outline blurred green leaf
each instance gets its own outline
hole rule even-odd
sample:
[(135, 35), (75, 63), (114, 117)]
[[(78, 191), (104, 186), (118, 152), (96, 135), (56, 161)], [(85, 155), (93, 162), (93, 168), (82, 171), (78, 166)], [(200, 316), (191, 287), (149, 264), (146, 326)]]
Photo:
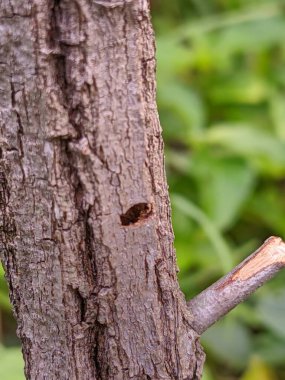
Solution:
[(260, 334), (257, 338), (255, 343), (257, 354), (267, 362), (275, 366), (284, 366), (285, 350), (285, 340), (280, 337), (271, 334), (267, 332)]
[(158, 84), (163, 84), (166, 79), (170, 80), (178, 73), (184, 70), (191, 64), (193, 60), (193, 56), (192, 52), (186, 49), (182, 46), (176, 43), (176, 41), (170, 38), (166, 39), (157, 39), (157, 76)]
[(266, 101), (268, 96), (269, 91), (268, 84), (263, 80), (259, 77), (255, 77), (251, 74), (247, 73), (242, 73), (235, 76), (230, 79), (227, 78), (221, 85), (221, 81), (218, 81), (216, 85), (214, 85), (208, 94), (212, 101), (222, 103), (230, 103), (253, 104), (257, 104), (261, 102)]
[(220, 321), (210, 328), (202, 337), (202, 342), (203, 344), (211, 355), (221, 361), (224, 361), (235, 368), (242, 369), (247, 365), (248, 358), (252, 349), (252, 345), (248, 331), (246, 327), (235, 319), (229, 316), (224, 320)]
[[(157, 26), (158, 74), (158, 102), (166, 146), (166, 157), (168, 180), (173, 201), (173, 221), (178, 261), (181, 271), (179, 275), (180, 284), (187, 297), (192, 297), (214, 281), (235, 263), (241, 260), (269, 235), (275, 234), (284, 235), (285, 227), (284, 179), (285, 171), (285, 99), (284, 95), (285, 83), (285, 16), (283, 0), (179, 0), (175, 2), (153, 2), (157, 10), (153, 17)], [(284, 339), (276, 326), (280, 326), (280, 319), (270, 313), (260, 319), (260, 302), (267, 302), (268, 289), (279, 289), (283, 286), (280, 275), (226, 318), (234, 321), (229, 339), (224, 343), (224, 329), (220, 329), (212, 343), (213, 354), (207, 362), (214, 380), (236, 380), (240, 377), (237, 370), (247, 367), (247, 358), (252, 352), (252, 345), (263, 361), (279, 366), (276, 370), (280, 380), (284, 378)], [(253, 376), (252, 363), (244, 376)]]
[(271, 97), (270, 102), (270, 111), (272, 118), (275, 131), (280, 140), (284, 141), (285, 139), (285, 97), (283, 93), (277, 93)]
[(205, 365), (204, 368), (202, 379), (203, 380), (214, 380), (214, 378), (211, 373), (209, 368)]
[(284, 227), (285, 204), (283, 199), (280, 195), (280, 189), (282, 192), (283, 184), (276, 182), (269, 185), (265, 183), (256, 195), (252, 198), (248, 205), (251, 212), (254, 216), (254, 220), (259, 220), (260, 225), (263, 223), (269, 227), (273, 234), (277, 234), (284, 237)]
[(248, 368), (241, 378), (241, 380), (277, 380), (277, 378), (273, 370), (263, 361), (260, 358), (256, 357), (252, 357)]
[(24, 364), (21, 352), (19, 347), (17, 348), (5, 348), (2, 346), (0, 346), (0, 378), (4, 380), (25, 380), (24, 371)]
[(180, 209), (180, 211), (192, 218), (201, 225), (205, 232), (208, 237), (212, 243), (215, 249), (216, 253), (220, 260), (225, 273), (227, 273), (233, 266), (231, 255), (227, 244), (216, 227), (204, 213), (195, 205), (190, 201), (176, 194), (172, 196), (172, 200), (176, 207)]
[(264, 295), (259, 301), (257, 307), (258, 312), (260, 318), (263, 323), (271, 329), (277, 334), (285, 338), (285, 330), (284, 326), (285, 316), (285, 290), (283, 289), (277, 293)]
[(279, 140), (273, 136), (261, 130), (254, 129), (254, 127), (243, 125), (228, 124), (226, 125), (217, 125), (212, 127), (208, 130), (204, 139), (204, 142), (210, 145), (220, 147), (249, 159), (254, 163), (257, 163), (261, 168), (270, 170), (270, 173), (276, 175), (280, 175), (285, 173), (285, 143)]
[[(265, 21), (269, 19), (277, 17), (279, 18), (282, 13), (282, 8), (283, 2), (279, 0), (275, 1), (264, 1), (262, 5), (259, 0), (255, 5), (253, 1), (248, 1), (237, 11), (229, 12), (221, 14), (216, 14), (206, 17), (202, 20), (195, 20), (190, 23), (186, 23), (178, 28), (177, 28), (175, 32), (169, 33), (168, 37), (175, 35), (177, 39), (200, 34), (204, 34), (221, 29), (229, 29), (237, 25), (259, 21)], [(248, 38), (250, 36), (246, 35), (243, 40)], [(231, 5), (232, 1), (229, 1), (229, 5)]]
[(8, 294), (8, 288), (4, 275), (4, 270), (2, 265), (0, 262), (0, 308), (3, 310), (9, 311), (11, 308), (11, 307)]
[(243, 160), (236, 157), (215, 157), (214, 155), (208, 156), (203, 152), (194, 158), (193, 167), (194, 174), (197, 180), (197, 186), (199, 186), (199, 197), (201, 201), (201, 205), (215, 225), (220, 229), (225, 229), (231, 226), (237, 217), (242, 207), (252, 192), (255, 181), (255, 174), (251, 167)]
[[(282, 42), (282, 37), (285, 33), (285, 24), (283, 16), (271, 14), (273, 15), (268, 14), (268, 18), (261, 20), (257, 18), (250, 21), (246, 21), (232, 26), (216, 33), (215, 43), (216, 41), (216, 56), (222, 62), (226, 60), (231, 56), (242, 53), (252, 55), (261, 51), (275, 44)], [(267, 33), (263, 33), (265, 29)]]
[(171, 112), (175, 112), (182, 122), (184, 127), (178, 135), (177, 129), (168, 129), (166, 124), (164, 129), (164, 133), (170, 135), (175, 136), (175, 138), (180, 137), (183, 141), (187, 141), (193, 134), (197, 134), (203, 129), (205, 122), (205, 110), (202, 102), (198, 95), (194, 93), (191, 89), (180, 84), (168, 81), (165, 85), (161, 85), (158, 89), (158, 99), (161, 109), (161, 113), (165, 107)]

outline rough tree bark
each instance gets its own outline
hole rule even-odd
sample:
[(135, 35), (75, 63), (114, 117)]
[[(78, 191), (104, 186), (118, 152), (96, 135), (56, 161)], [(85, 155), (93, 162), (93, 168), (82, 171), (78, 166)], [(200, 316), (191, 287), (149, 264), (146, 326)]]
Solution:
[(204, 356), (196, 333), (191, 327), (192, 318), (177, 282), (168, 194), (163, 163), (163, 146), (155, 99), (155, 73), (154, 39), (150, 21), (148, 0), (1, 0), (0, 5), (0, 202), (0, 250), (10, 288), (10, 295), (18, 325), (18, 334), (22, 341), (26, 379), (98, 380), (115, 379), (200, 379)]

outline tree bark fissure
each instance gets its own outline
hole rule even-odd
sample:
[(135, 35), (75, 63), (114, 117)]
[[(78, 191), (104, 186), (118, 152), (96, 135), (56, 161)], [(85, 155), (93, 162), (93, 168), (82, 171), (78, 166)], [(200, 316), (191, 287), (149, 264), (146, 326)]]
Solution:
[(0, 64), (0, 76), (4, 90), (1, 94), (0, 135), (0, 233), (1, 254), (10, 286), (10, 294), (18, 324), (18, 333), (22, 341), (28, 379), (200, 379), (204, 356), (196, 332), (191, 328), (192, 318), (177, 282), (169, 202), (163, 163), (163, 146), (155, 99), (155, 53), (147, 0), (127, 1), (53, 0), (9, 1), (0, 4), (2, 25), (1, 54), (6, 60)]

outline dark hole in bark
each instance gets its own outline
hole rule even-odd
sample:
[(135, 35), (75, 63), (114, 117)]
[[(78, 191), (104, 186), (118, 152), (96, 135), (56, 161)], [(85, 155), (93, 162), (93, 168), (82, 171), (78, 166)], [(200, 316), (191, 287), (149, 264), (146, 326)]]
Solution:
[(121, 215), (120, 217), (122, 225), (126, 226), (129, 225), (136, 223), (145, 219), (149, 217), (152, 212), (152, 208), (151, 204), (145, 203), (138, 203), (131, 207), (126, 213)]
[(4, 158), (3, 157), (3, 151), (1, 147), (0, 148), (0, 159)]

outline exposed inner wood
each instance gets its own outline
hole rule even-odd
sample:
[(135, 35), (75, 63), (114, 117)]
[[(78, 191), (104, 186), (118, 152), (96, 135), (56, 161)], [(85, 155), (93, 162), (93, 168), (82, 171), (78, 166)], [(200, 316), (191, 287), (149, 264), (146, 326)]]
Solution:
[(259, 272), (262, 271), (268, 267), (275, 264), (285, 265), (285, 244), (280, 237), (271, 237), (265, 241), (265, 242), (250, 259), (246, 261), (244, 265), (239, 268), (233, 275), (231, 279), (233, 280), (242, 280), (244, 281), (254, 276)]
[(194, 316), (193, 326), (200, 335), (209, 328), (215, 322), (248, 297), (257, 289), (276, 274), (281, 269), (285, 266), (285, 244), (280, 237), (269, 237), (260, 248), (246, 259), (229, 273), (191, 300), (188, 304)]

